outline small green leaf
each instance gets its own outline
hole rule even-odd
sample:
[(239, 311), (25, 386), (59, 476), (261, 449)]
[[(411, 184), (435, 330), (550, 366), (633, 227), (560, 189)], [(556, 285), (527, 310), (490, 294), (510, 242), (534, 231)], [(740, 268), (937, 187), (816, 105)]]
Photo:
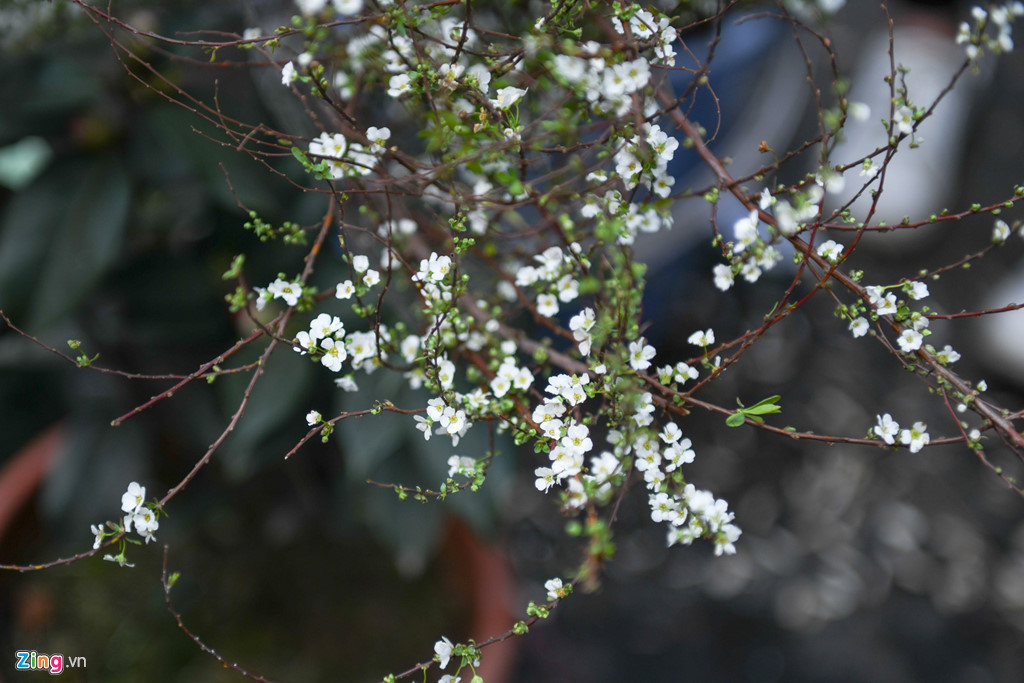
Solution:
[(772, 414), (781, 412), (781, 407), (776, 405), (763, 405), (759, 404), (744, 409), (744, 412), (750, 415), (757, 415)]
[(755, 415), (772, 414), (781, 412), (781, 407), (775, 404), (781, 399), (781, 395), (775, 395), (764, 399), (753, 405), (742, 409), (749, 415)]
[(731, 427), (738, 427), (744, 424), (746, 420), (746, 415), (745, 417), (743, 410), (735, 412), (726, 419), (726, 424)]

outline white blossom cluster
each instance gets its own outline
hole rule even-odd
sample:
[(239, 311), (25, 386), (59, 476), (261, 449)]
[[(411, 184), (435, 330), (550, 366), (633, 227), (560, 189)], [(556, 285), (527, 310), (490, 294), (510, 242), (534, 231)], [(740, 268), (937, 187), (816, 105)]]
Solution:
[(924, 422), (916, 421), (910, 429), (901, 429), (898, 423), (892, 418), (890, 414), (877, 415), (877, 424), (872, 428), (873, 434), (889, 445), (894, 445), (897, 435), (901, 444), (907, 445), (911, 453), (917, 453), (930, 442), (930, 437), (927, 431), (927, 426)]
[(641, 91), (648, 85), (651, 77), (650, 63), (645, 57), (609, 64), (610, 51), (605, 51), (602, 45), (593, 40), (577, 46), (575, 55), (563, 54), (555, 55), (551, 67), (552, 73), (587, 100), (596, 114), (619, 116), (625, 114), (633, 106), (632, 95)]
[[(377, 335), (372, 331), (358, 331), (347, 334), (343, 322), (337, 317), (323, 312), (310, 322), (309, 331), (299, 331), (294, 340), (294, 350), (302, 355), (312, 354), (319, 357), (319, 362), (334, 373), (340, 372), (344, 361), (348, 360), (353, 370), (361, 369), (369, 373), (375, 369), (378, 356)], [(380, 336), (387, 341), (391, 337), (386, 327), (380, 326)], [(381, 351), (382, 357), (386, 359), (386, 352)]]
[[(972, 61), (978, 59), (986, 49), (998, 54), (1012, 51), (1014, 44), (1012, 37), (1012, 23), (1016, 17), (1024, 16), (1024, 2), (1008, 2), (997, 5), (990, 5), (988, 10), (976, 5), (971, 12), (973, 23), (965, 21), (960, 24), (957, 32), (956, 43), (965, 45), (967, 57)], [(988, 31), (990, 27), (994, 29), (995, 35)]]
[[(591, 456), (587, 468), (586, 457), (595, 450), (589, 427), (577, 421), (569, 411), (586, 402), (590, 375), (558, 374), (549, 379), (544, 402), (535, 409), (532, 417), (541, 427), (541, 437), (553, 443), (548, 454), (551, 465), (535, 469), (536, 489), (546, 492), (556, 485), (565, 485), (565, 505), (572, 510), (582, 508), (593, 498), (599, 501), (609, 498), (613, 484), (623, 481), (631, 466), (642, 476), (647, 488), (652, 520), (669, 524), (668, 544), (689, 544), (697, 537), (710, 537), (716, 545), (716, 554), (732, 554), (741, 531), (732, 523), (733, 517), (725, 500), (716, 500), (709, 492), (696, 489), (691, 483), (677, 487), (680, 466), (693, 462), (695, 456), (690, 439), (684, 438), (678, 424), (667, 422), (660, 432), (653, 426), (655, 407), (650, 391), (640, 394), (634, 403), (630, 423), (623, 429), (610, 427), (606, 439), (610, 449)], [(642, 337), (628, 344), (628, 364), (636, 372), (649, 369), (657, 351)], [(684, 382), (697, 376), (697, 371), (683, 363), (657, 370), (666, 383)], [(713, 344), (713, 331), (709, 340), (703, 331), (700, 340)]]
[[(659, 125), (645, 123), (642, 127), (643, 136), (635, 135), (615, 154), (616, 174), (628, 190), (632, 190), (640, 182), (651, 188), (655, 195), (667, 198), (676, 179), (667, 173), (667, 165), (673, 158), (679, 144), (677, 139), (669, 136)], [(642, 149), (645, 145), (654, 157), (654, 165), (641, 162)]]
[[(918, 281), (908, 281), (901, 284), (886, 287), (878, 286), (869, 286), (865, 288), (871, 306), (876, 316), (901, 314), (901, 327), (897, 342), (902, 352), (913, 353), (922, 347), (925, 336), (930, 334), (928, 317), (919, 311), (912, 311), (901, 301), (897, 300), (895, 293), (885, 290), (897, 287), (907, 296), (908, 301), (922, 300), (930, 295), (926, 283)], [(861, 336), (866, 333), (868, 327), (866, 318), (858, 317), (851, 322), (850, 330), (855, 337)]]
[(387, 150), (386, 143), (391, 136), (390, 128), (370, 126), (365, 133), (370, 145), (347, 140), (343, 134), (339, 133), (330, 134), (323, 132), (308, 145), (308, 152), (314, 159), (327, 161), (328, 177), (335, 179), (369, 175)]
[[(550, 317), (559, 313), (559, 302), (568, 303), (576, 299), (579, 294), (579, 283), (573, 275), (575, 258), (555, 245), (534, 256), (535, 265), (522, 265), (516, 270), (515, 283), (517, 287), (533, 286), (539, 290), (536, 299), (537, 311), (541, 316)], [(579, 245), (575, 245), (574, 251), (579, 251)]]
[[(761, 222), (758, 210), (754, 209), (733, 224), (734, 240), (726, 245), (728, 264), (716, 264), (712, 270), (713, 282), (718, 289), (726, 291), (734, 285), (736, 277), (740, 276), (749, 283), (757, 282), (763, 273), (772, 269), (782, 260), (782, 254), (775, 246), (782, 238), (795, 236), (805, 229), (806, 222), (814, 219), (819, 215), (826, 190), (837, 192), (842, 188), (835, 184), (841, 182), (842, 176), (834, 174), (823, 177), (819, 176), (803, 191), (792, 192), (788, 199), (773, 195), (768, 187), (762, 190), (758, 203), (759, 209), (766, 212), (772, 209), (777, 229), (771, 231), (767, 240), (762, 233)], [(831, 242), (827, 248), (829, 253), (838, 260), (841, 249), (837, 252), (835, 243)]]
[[(671, 213), (646, 203), (624, 202), (620, 191), (616, 189), (604, 189), (598, 194), (599, 188), (607, 187), (610, 178), (614, 177), (603, 171), (594, 171), (587, 175), (587, 180), (596, 186), (594, 192), (588, 192), (583, 195), (583, 204), (580, 210), (581, 217), (588, 219), (597, 218), (622, 219), (622, 225), (616, 239), (618, 244), (627, 246), (632, 245), (639, 233), (653, 233), (672, 227), (673, 219)], [(639, 177), (644, 184), (652, 186), (656, 194), (666, 195), (674, 180), (661, 169), (656, 177), (643, 172)], [(660, 191), (659, 187), (667, 188), (664, 192)]]
[[(159, 505), (155, 503), (145, 503), (146, 489), (136, 482), (131, 482), (121, 499), (121, 509), (124, 514), (121, 525), (108, 522), (104, 525), (91, 525), (90, 529), (94, 536), (93, 550), (99, 549), (107, 538), (123, 536), (134, 531), (148, 543), (155, 540), (155, 533), (159, 527), (158, 513)], [(104, 556), (104, 560), (118, 563), (122, 568), (135, 566), (127, 561), (124, 549), (124, 542), (122, 538), (120, 552), (116, 555), (108, 554)]]
[[(363, 0), (330, 0), (330, 4), (333, 8), (335, 12), (341, 15), (355, 15), (362, 11), (363, 7)], [(322, 13), (328, 5), (328, 0), (295, 0), (297, 6), (302, 13), (306, 15), (316, 15)]]
[(268, 302), (277, 299), (283, 300), (287, 306), (296, 306), (302, 294), (302, 287), (301, 282), (295, 281), (287, 281), (279, 276), (275, 281), (269, 284), (266, 288), (257, 287), (253, 288), (256, 295), (256, 305), (258, 310), (263, 310)]

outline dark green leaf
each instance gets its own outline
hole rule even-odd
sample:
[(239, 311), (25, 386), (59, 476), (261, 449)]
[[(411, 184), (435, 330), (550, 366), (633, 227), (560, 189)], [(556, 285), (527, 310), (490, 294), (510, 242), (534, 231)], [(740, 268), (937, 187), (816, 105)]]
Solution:
[(745, 423), (746, 417), (742, 411), (738, 411), (730, 415), (726, 420), (726, 424), (731, 427), (739, 427)]

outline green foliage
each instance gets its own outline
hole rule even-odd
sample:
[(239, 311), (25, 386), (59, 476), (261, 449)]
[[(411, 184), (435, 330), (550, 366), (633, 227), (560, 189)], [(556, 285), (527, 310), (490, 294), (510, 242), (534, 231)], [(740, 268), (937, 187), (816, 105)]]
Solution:
[(773, 414), (781, 412), (781, 406), (777, 405), (782, 396), (775, 395), (764, 399), (750, 406), (744, 407), (737, 397), (737, 402), (739, 409), (727, 418), (726, 424), (731, 427), (737, 427), (742, 425), (748, 420), (758, 423), (764, 422), (762, 415)]

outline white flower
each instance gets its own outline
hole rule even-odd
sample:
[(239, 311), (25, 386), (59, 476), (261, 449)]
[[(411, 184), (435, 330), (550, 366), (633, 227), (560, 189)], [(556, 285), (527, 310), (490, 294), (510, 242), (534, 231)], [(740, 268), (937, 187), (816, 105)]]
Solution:
[(519, 368), (515, 376), (511, 380), (514, 387), (519, 390), (524, 391), (530, 388), (534, 381), (534, 375), (526, 368)]
[(695, 453), (692, 449), (692, 442), (689, 438), (684, 438), (677, 443), (673, 443), (666, 447), (662, 453), (664, 459), (667, 464), (664, 468), (666, 472), (671, 472), (675, 470), (683, 464), (688, 464), (693, 462), (695, 458)]
[(578, 297), (578, 282), (570, 275), (566, 274), (555, 284), (558, 291), (558, 299), (564, 303), (570, 302)]
[(879, 171), (878, 166), (872, 158), (867, 158), (862, 162), (860, 172), (859, 170), (859, 175), (870, 179), (875, 177)]
[(142, 505), (145, 499), (146, 489), (135, 482), (131, 482), (128, 487), (127, 491), (122, 496), (122, 503), (121, 507), (122, 511), (132, 514), (138, 510)]
[(425, 440), (428, 442), (432, 434), (433, 421), (429, 418), (425, 418), (419, 415), (414, 415), (414, 419), (416, 422), (416, 428), (422, 432)]
[(740, 273), (746, 281), (752, 283), (757, 281), (761, 275), (763, 273), (756, 262), (751, 260), (744, 263), (741, 268)]
[(301, 331), (297, 333), (295, 340), (296, 346), (293, 347), (293, 350), (303, 355), (316, 350), (316, 346), (317, 339), (310, 336), (309, 332)]
[(552, 469), (558, 479), (563, 479), (567, 477), (573, 477), (581, 472), (584, 461), (583, 454), (573, 452), (560, 445), (552, 449), (548, 456), (552, 459)]
[(495, 398), (501, 398), (505, 396), (512, 387), (511, 379), (502, 375), (498, 375), (491, 381), (490, 386)]
[(305, 15), (313, 15), (322, 11), (326, 5), (327, 0), (296, 0), (296, 4), (298, 7), (300, 12)]
[(1010, 226), (1004, 221), (1000, 219), (995, 221), (992, 238), (993, 243), (1000, 245), (1004, 243), (1010, 234)]
[(734, 285), (734, 275), (731, 268), (725, 264), (716, 264), (713, 269), (713, 276), (714, 284), (720, 291), (726, 291)]
[(687, 380), (696, 379), (699, 375), (698, 371), (685, 363), (679, 362), (673, 368), (674, 373), (672, 379), (672, 380), (681, 384), (685, 383)]
[(847, 110), (849, 115), (854, 121), (861, 122), (866, 122), (870, 117), (870, 108), (866, 103), (858, 102), (849, 102)]
[(936, 352), (935, 355), (936, 359), (943, 365), (947, 365), (958, 361), (962, 356), (948, 344), (943, 349)]
[(893, 419), (889, 413), (882, 415), (877, 415), (877, 425), (872, 428), (874, 433), (886, 443), (893, 446), (896, 435), (899, 433), (899, 425)]
[(343, 342), (339, 342), (332, 338), (327, 338), (321, 341), (321, 345), (325, 352), (321, 359), (321, 364), (334, 372), (340, 371), (343, 361), (347, 358), (348, 354)]
[(546, 493), (557, 480), (555, 473), (551, 468), (543, 467), (539, 467), (535, 469), (536, 480), (535, 481), (535, 486), (538, 490)]
[(361, 0), (332, 0), (332, 4), (337, 13), (343, 15), (355, 15), (362, 11), (364, 2)]
[(469, 477), (473, 476), (475, 469), (475, 459), (465, 456), (451, 455), (446, 463), (449, 464), (448, 477), (451, 478), (458, 474)]
[(90, 528), (95, 537), (94, 541), (93, 550), (98, 549), (101, 545), (105, 536), (105, 532), (102, 525), (91, 525)]
[(923, 337), (921, 333), (909, 328), (905, 328), (897, 339), (898, 344), (903, 352), (908, 353), (918, 350), (922, 346)]
[(127, 562), (123, 552), (115, 557), (115, 556), (108, 554), (103, 557), (103, 560), (107, 561), (116, 562), (122, 567), (134, 567), (134, 564)]
[(337, 378), (334, 381), (337, 387), (346, 392), (357, 392), (359, 389), (357, 384), (351, 375), (352, 374)]
[(559, 578), (554, 578), (545, 582), (544, 587), (547, 592), (547, 599), (552, 602), (564, 596), (563, 581)]
[(392, 76), (389, 80), (389, 84), (388, 95), (396, 99), (411, 91), (411, 78), (405, 73)]
[(775, 212), (776, 224), (780, 232), (786, 236), (793, 236), (799, 233), (802, 228), (799, 222), (802, 218), (787, 200), (778, 200), (775, 207)]
[(681, 430), (679, 428), (674, 422), (669, 422), (663, 429), (663, 430), (659, 436), (664, 443), (669, 444), (677, 442), (682, 436)]
[(318, 340), (335, 336), (340, 337), (344, 336), (344, 326), (342, 322), (338, 317), (334, 316), (333, 317), (326, 313), (322, 313), (315, 319), (311, 322), (309, 336), (310, 340)]
[(630, 93), (635, 92), (645, 87), (650, 79), (650, 66), (645, 58), (641, 57), (637, 59), (621, 63), (612, 67), (617, 73), (621, 77), (625, 92)]
[(663, 491), (654, 495), (649, 496), (649, 505), (651, 509), (651, 517), (654, 522), (667, 522), (675, 524), (685, 513), (682, 509), (679, 502)]
[(845, 179), (842, 174), (828, 173), (823, 179), (817, 182), (822, 184), (826, 191), (831, 194), (840, 194), (845, 186)]
[(726, 524), (721, 529), (716, 536), (714, 540), (715, 544), (715, 555), (720, 556), (724, 554), (729, 555), (735, 554), (736, 550), (734, 543), (738, 539), (741, 534), (741, 530), (736, 526), (732, 524)]
[(287, 62), (282, 69), (282, 84), (288, 86), (298, 77), (294, 64), (291, 62)]
[(335, 295), (337, 299), (349, 299), (355, 292), (355, 287), (351, 280), (347, 280), (338, 284), (335, 291)]
[(590, 331), (593, 327), (595, 323), (595, 314), (594, 310), (588, 307), (570, 319), (569, 327), (573, 334), (574, 338), (578, 343), (581, 355), (588, 356), (591, 350), (592, 338)]
[(901, 134), (910, 134), (913, 132), (914, 118), (914, 113), (908, 106), (902, 106), (896, 111), (893, 123), (897, 132)]
[(864, 317), (858, 317), (849, 323), (849, 329), (854, 337), (857, 338), (865, 335), (869, 329), (869, 323)]
[(902, 444), (909, 445), (909, 449), (911, 453), (916, 453), (929, 443), (930, 438), (926, 430), (927, 428), (926, 424), (922, 422), (915, 422), (911, 429), (905, 429), (901, 431), (900, 439)]
[(882, 287), (870, 286), (865, 288), (871, 305), (874, 306), (878, 315), (892, 314), (897, 312), (897, 302), (894, 294), (890, 293), (886, 293)]
[(379, 271), (372, 269), (368, 269), (365, 273), (363, 277), (363, 283), (368, 287), (372, 287), (376, 285), (380, 282), (381, 277)]
[(671, 188), (675, 183), (675, 177), (667, 174), (663, 174), (658, 176), (654, 179), (652, 189), (657, 196), (664, 197), (668, 197), (671, 192)]
[(876, 309), (877, 314), (882, 315), (892, 314), (897, 312), (897, 301), (895, 296), (892, 292), (884, 294), (884, 298), (880, 299)]
[(541, 316), (550, 317), (555, 315), (559, 312), (558, 300), (553, 294), (539, 294), (537, 298), (537, 311)]
[(434, 252), (432, 252), (429, 259), (421, 263), (420, 269), (422, 273), (425, 269), (429, 278), (433, 282), (442, 282), (451, 269), (452, 263), (452, 259), (446, 255), (439, 256)]
[(581, 455), (590, 451), (593, 446), (592, 441), (589, 437), (589, 430), (587, 426), (577, 423), (567, 427), (566, 434), (560, 441), (561, 445), (570, 453), (574, 455)]
[(715, 344), (715, 336), (713, 330), (709, 328), (709, 329), (703, 331), (699, 330), (690, 335), (687, 340), (690, 344), (697, 346), (706, 347)]
[(828, 240), (817, 247), (817, 254), (834, 265), (839, 259), (843, 251), (843, 246), (832, 240)]
[(656, 351), (653, 346), (647, 345), (644, 336), (629, 344), (629, 363), (632, 368), (637, 371), (647, 370), (651, 364), (650, 360), (656, 355)]
[(302, 293), (301, 283), (297, 282), (288, 282), (280, 278), (278, 278), (265, 289), (275, 298), (282, 298), (288, 306), (295, 306), (298, 302), (298, 300)]
[(466, 417), (465, 412), (448, 406), (444, 410), (440, 420), (439, 421), (441, 425), (449, 435), (454, 435), (460, 432), (460, 431), (466, 423)]
[(321, 421), (322, 417), (320, 413), (315, 410), (311, 410), (306, 416), (306, 421), (309, 426), (313, 426), (317, 424)]
[(781, 252), (773, 246), (769, 245), (763, 249), (761, 256), (757, 260), (758, 265), (765, 270), (770, 270), (784, 258)]
[(510, 86), (497, 90), (497, 98), (491, 101), (493, 106), (498, 109), (506, 109), (510, 107), (520, 100), (526, 93), (527, 89), (521, 89)]
[(645, 392), (641, 397), (640, 404), (632, 417), (637, 426), (642, 427), (649, 425), (653, 420), (652, 414), (653, 414), (655, 407), (653, 403), (651, 392)]
[(337, 71), (334, 77), (333, 85), (338, 90), (340, 98), (345, 101), (350, 100), (353, 96), (352, 80), (348, 73), (341, 71)]
[(258, 311), (264, 310), (267, 302), (273, 298), (266, 290), (265, 288), (258, 287), (254, 287), (255, 299), (256, 307)]
[(734, 227), (734, 231), (737, 242), (733, 249), (735, 253), (739, 253), (743, 251), (757, 240), (759, 220), (757, 211), (752, 209), (748, 216), (735, 222)]
[(929, 289), (925, 283), (918, 281), (905, 283), (904, 289), (908, 294), (909, 297), (914, 300), (920, 300), (926, 298), (930, 295)]
[(443, 389), (450, 389), (454, 381), (455, 367), (454, 363), (447, 359), (443, 359), (437, 362), (437, 379)]
[(352, 257), (352, 264), (353, 270), (357, 273), (363, 273), (367, 271), (369, 267), (369, 258), (365, 255), (360, 254)]
[(595, 481), (599, 484), (606, 482), (614, 475), (619, 468), (620, 463), (617, 457), (608, 451), (604, 451), (598, 456), (593, 457), (591, 461), (590, 474), (595, 477)]
[(442, 639), (436, 642), (434, 646), (434, 650), (439, 662), (440, 668), (443, 669), (447, 666), (453, 651), (453, 646), (450, 640), (446, 637), (442, 637)]
[(346, 350), (352, 356), (351, 362), (354, 367), (359, 365), (365, 361), (376, 356), (377, 352), (376, 338), (374, 332), (369, 331), (365, 332), (355, 332), (350, 334), (346, 339)]
[(155, 512), (149, 508), (143, 507), (135, 512), (132, 519), (137, 533), (144, 538), (147, 544), (155, 538), (154, 532), (158, 529), (159, 525)]

